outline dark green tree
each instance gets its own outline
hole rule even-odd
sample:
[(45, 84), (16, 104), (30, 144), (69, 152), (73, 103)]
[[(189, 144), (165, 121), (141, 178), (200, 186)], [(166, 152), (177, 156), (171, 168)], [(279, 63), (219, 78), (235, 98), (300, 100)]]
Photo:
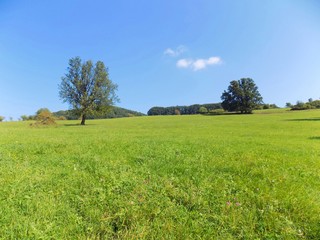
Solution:
[(227, 91), (224, 91), (221, 97), (222, 102), (221, 104), (224, 110), (231, 112), (238, 112), (247, 114), (252, 112), (258, 105), (263, 103), (262, 98), (258, 90), (258, 88), (254, 82), (251, 78), (241, 78), (243, 79), (231, 81)]
[(289, 102), (286, 103), (286, 108), (291, 108), (293, 105)]
[(68, 72), (62, 77), (62, 81), (59, 87), (59, 94), (63, 102), (68, 102), (76, 114), (81, 117), (81, 125), (85, 125), (85, 121), (88, 114), (105, 114), (115, 102), (119, 101), (117, 95), (116, 96), (117, 85), (112, 82), (109, 78), (108, 70), (102, 61), (98, 61), (94, 66), (91, 60), (82, 63), (80, 57), (76, 57), (69, 60), (69, 65), (67, 69)]

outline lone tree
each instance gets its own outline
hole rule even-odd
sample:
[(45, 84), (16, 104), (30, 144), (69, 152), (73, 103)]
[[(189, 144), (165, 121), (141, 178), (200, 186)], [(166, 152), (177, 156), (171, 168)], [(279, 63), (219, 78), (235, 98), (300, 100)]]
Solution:
[(68, 102), (75, 113), (81, 117), (81, 125), (85, 125), (86, 117), (90, 114), (106, 113), (115, 102), (119, 101), (115, 92), (118, 86), (109, 79), (108, 70), (102, 61), (98, 61), (94, 66), (91, 60), (82, 63), (80, 57), (76, 57), (69, 60), (68, 72), (62, 77), (62, 81), (59, 87), (60, 91), (59, 92), (60, 97), (64, 102)]
[(231, 112), (236, 111), (242, 113), (240, 114), (246, 113), (244, 114), (252, 113), (252, 110), (258, 106), (258, 105), (263, 103), (262, 98), (258, 90), (258, 88), (254, 82), (251, 78), (241, 78), (243, 79), (231, 81), (227, 91), (224, 91), (221, 97), (222, 102), (221, 104), (224, 110)]

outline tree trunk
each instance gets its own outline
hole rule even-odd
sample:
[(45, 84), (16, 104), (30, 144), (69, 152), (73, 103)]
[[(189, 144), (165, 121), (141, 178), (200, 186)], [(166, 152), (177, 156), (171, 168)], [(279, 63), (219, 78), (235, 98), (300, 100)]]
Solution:
[(84, 113), (82, 116), (81, 125), (85, 125), (86, 115)]

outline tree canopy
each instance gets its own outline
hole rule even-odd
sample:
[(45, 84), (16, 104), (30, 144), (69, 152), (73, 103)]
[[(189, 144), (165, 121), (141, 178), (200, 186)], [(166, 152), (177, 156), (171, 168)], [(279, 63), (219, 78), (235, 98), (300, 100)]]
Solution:
[(77, 115), (81, 117), (81, 125), (85, 125), (86, 116), (90, 114), (98, 114), (105, 113), (118, 99), (117, 94), (116, 96), (117, 85), (112, 82), (109, 78), (108, 70), (102, 61), (98, 61), (95, 65), (90, 60), (82, 63), (81, 57), (76, 57), (69, 60), (69, 65), (67, 69), (68, 72), (62, 77), (62, 81), (59, 87), (60, 91), (59, 92), (60, 97), (64, 102), (68, 102)]
[(242, 78), (239, 80), (235, 80), (231, 81), (227, 91), (223, 91), (221, 98), (222, 102), (221, 104), (224, 109), (225, 110), (230, 112), (251, 113), (253, 109), (257, 107), (258, 105), (263, 103), (262, 98), (258, 90), (258, 88), (254, 82), (251, 78)]

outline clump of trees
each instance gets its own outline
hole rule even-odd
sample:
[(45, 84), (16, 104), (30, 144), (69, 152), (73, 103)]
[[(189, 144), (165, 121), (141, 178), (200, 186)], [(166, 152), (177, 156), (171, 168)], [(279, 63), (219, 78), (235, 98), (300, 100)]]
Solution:
[(220, 103), (214, 103), (210, 104), (196, 104), (188, 106), (180, 106), (160, 107), (153, 107), (150, 109), (149, 110), (147, 114), (150, 116), (153, 115), (188, 115), (197, 114), (201, 113), (200, 112), (201, 107), (203, 111), (204, 107), (207, 111), (212, 111), (217, 109), (221, 109), (222, 107)]
[(24, 121), (35, 120), (35, 116), (33, 115), (21, 115), (20, 118), (23, 122)]
[(60, 91), (59, 92), (60, 98), (65, 102), (69, 103), (75, 114), (81, 117), (81, 125), (85, 125), (85, 121), (88, 115), (95, 115), (102, 114), (108, 111), (118, 100), (116, 93), (117, 87), (109, 78), (108, 70), (102, 61), (99, 61), (95, 64), (90, 60), (83, 62), (80, 57), (70, 58), (66, 74), (62, 78), (61, 84), (59, 86)]
[(306, 103), (302, 101), (296, 101), (298, 102), (294, 105), (289, 104), (291, 103), (287, 103), (286, 105), (291, 107), (291, 110), (299, 110), (316, 109), (320, 109), (320, 100), (314, 100), (310, 98)]
[(262, 98), (258, 90), (258, 88), (254, 82), (251, 78), (242, 78), (238, 80), (231, 81), (227, 91), (223, 91), (221, 98), (222, 102), (221, 104), (224, 110), (231, 112), (238, 112), (246, 114), (250, 113), (260, 105), (263, 103)]
[(2, 122), (5, 118), (6, 117), (0, 116), (0, 122)]

